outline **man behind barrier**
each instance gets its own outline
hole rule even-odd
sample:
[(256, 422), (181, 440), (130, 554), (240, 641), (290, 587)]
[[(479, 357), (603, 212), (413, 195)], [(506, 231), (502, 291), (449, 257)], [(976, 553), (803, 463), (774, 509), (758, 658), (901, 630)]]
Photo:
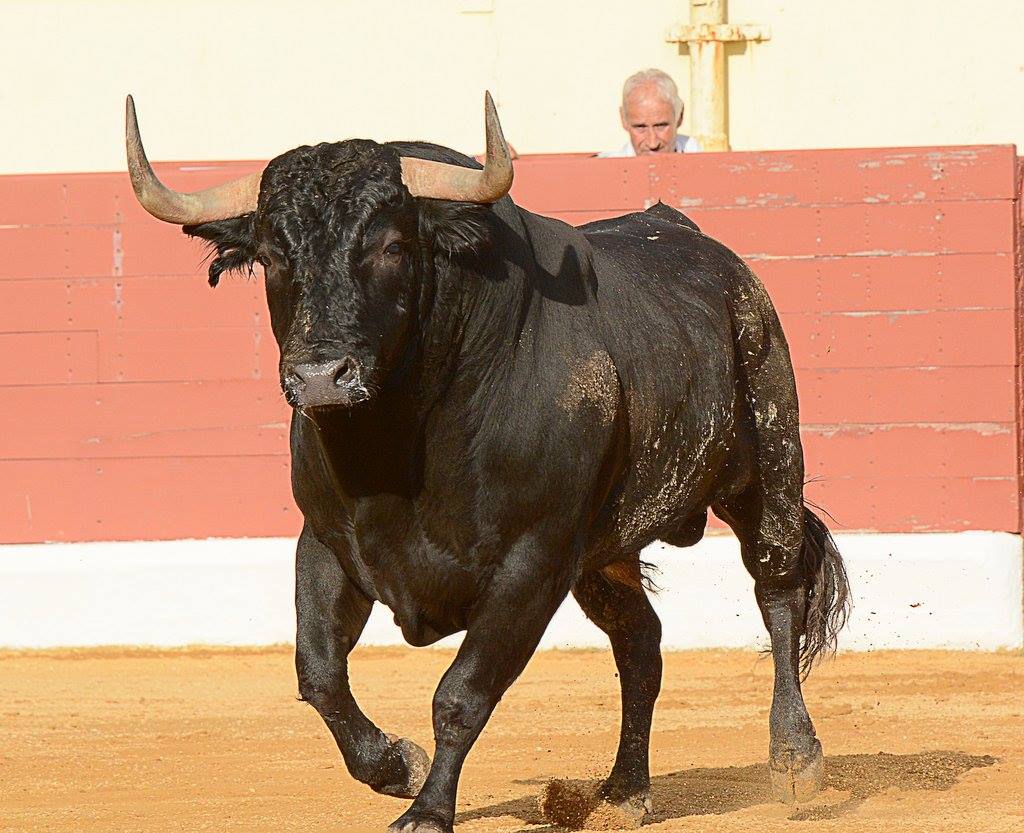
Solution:
[(620, 116), (622, 125), (629, 135), (629, 141), (620, 149), (597, 154), (601, 158), (628, 157), (657, 153), (682, 152), (689, 153), (702, 151), (699, 142), (692, 137), (677, 132), (683, 120), (684, 104), (678, 94), (676, 85), (669, 75), (659, 69), (646, 69), (638, 72), (628, 78), (623, 86)]

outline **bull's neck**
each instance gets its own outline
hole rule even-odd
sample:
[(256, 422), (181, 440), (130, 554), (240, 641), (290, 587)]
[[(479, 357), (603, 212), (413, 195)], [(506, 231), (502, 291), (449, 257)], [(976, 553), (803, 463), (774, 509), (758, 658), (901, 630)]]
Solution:
[(350, 413), (328, 415), (319, 420), (321, 438), (345, 492), (378, 490), (412, 495), (421, 487), (425, 458), (465, 459), (465, 449), (479, 445), (489, 427), (498, 426), (507, 410), (524, 395), (524, 366), (535, 362), (546, 324), (557, 317), (551, 307), (578, 306), (587, 302), (586, 275), (590, 265), (579, 233), (564, 224), (528, 213), (507, 200), (497, 206), (494, 233), (486, 254), (475, 264), (450, 265), (435, 275), (433, 298), (422, 314), (420, 335), (397, 373), (384, 385), (377, 400)]
[(472, 421), (473, 413), (459, 414), (465, 408), (476, 412), (479, 399), (495, 400), (505, 391), (531, 303), (531, 282), (532, 246), (524, 218), (529, 215), (507, 200), (495, 207), (495, 219), (490, 243), (480, 258), (472, 262), (446, 264), (435, 277), (435, 295), (424, 324), (419, 371), (422, 402), (427, 412), (439, 407), (460, 419)]
[(574, 349), (573, 333), (587, 327), (597, 292), (591, 245), (582, 232), (562, 222), (527, 212), (506, 199), (496, 205), (493, 237), (484, 257), (473, 269), (454, 270), (437, 278), (438, 293), (425, 330), (422, 383), (426, 402), (443, 404), (453, 417), (471, 426), (474, 421), (485, 420), (498, 409), (515, 405), (536, 382), (536, 372), (548, 362), (566, 360)]

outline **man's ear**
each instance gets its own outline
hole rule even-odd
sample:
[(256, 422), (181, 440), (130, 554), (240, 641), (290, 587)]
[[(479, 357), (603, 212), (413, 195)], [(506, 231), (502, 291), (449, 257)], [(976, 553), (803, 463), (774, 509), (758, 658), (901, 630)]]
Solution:
[(203, 239), (209, 242), (211, 251), (216, 254), (209, 266), (209, 284), (213, 287), (217, 286), (222, 273), (247, 269), (251, 272), (253, 263), (256, 258), (254, 213), (235, 218), (213, 221), (196, 225), (185, 225), (182, 229), (186, 235)]
[(442, 200), (422, 199), (420, 203), (420, 233), (425, 240), (430, 241), (433, 248), (451, 255), (458, 255), (482, 251), (490, 239), (490, 206)]
[(629, 130), (629, 126), (626, 118), (625, 109), (620, 105), (619, 111), (621, 124), (624, 130)]
[(684, 116), (685, 108), (684, 106), (681, 106), (678, 118), (676, 124), (677, 129), (681, 127)]

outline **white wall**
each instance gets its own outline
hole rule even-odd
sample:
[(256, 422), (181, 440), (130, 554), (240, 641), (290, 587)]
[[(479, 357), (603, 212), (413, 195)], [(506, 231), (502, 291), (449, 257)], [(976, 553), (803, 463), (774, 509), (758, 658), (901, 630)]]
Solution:
[[(259, 645), (294, 641), (293, 539), (211, 540), (199, 541), (0, 546), (0, 647), (223, 644)], [(838, 535), (837, 541), (847, 563), (854, 600), (853, 618), (840, 640), (843, 649), (918, 648), (1000, 649), (1024, 647), (1022, 548), (1020, 536), (1003, 533), (969, 532), (961, 533)], [(661, 567), (654, 603), (663, 621), (665, 648), (766, 647), (765, 635), (753, 597), (752, 582), (741, 565), (737, 542), (731, 535), (709, 536), (697, 546), (686, 550), (659, 544), (646, 549), (644, 557)], [(544, 637), (542, 647), (606, 646), (606, 637), (585, 619), (571, 598), (564, 604)], [(377, 604), (361, 644), (404, 644), (388, 610)], [(442, 644), (458, 644), (458, 635)]]
[[(284, 4), (265, 0), (9, 0), (0, 4), (0, 119), (0, 173), (123, 170), (123, 98), (135, 93), (145, 138), (153, 159), (267, 158), (302, 143), (362, 136), (375, 139), (424, 138), (473, 152), (482, 148), (481, 97), (485, 87), (495, 92), (509, 139), (522, 153), (588, 151), (617, 146), (625, 140), (615, 114), (621, 81), (637, 68), (654, 65), (669, 71), (689, 97), (688, 57), (663, 39), (670, 25), (688, 18), (686, 0), (374, 0), (317, 0)], [(729, 48), (730, 120), (734, 149), (876, 145), (1024, 142), (1024, 3), (1019, 0), (829, 0), (731, 0), (730, 20), (770, 25), (773, 37), (768, 43)]]

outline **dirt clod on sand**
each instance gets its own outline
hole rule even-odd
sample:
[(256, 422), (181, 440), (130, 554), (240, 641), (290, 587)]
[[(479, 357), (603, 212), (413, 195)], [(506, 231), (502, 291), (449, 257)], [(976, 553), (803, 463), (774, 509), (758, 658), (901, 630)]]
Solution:
[(574, 781), (555, 779), (548, 782), (542, 791), (539, 802), (541, 812), (547, 821), (575, 830), (622, 830), (639, 829), (647, 812), (640, 802), (617, 805), (602, 799), (599, 793), (600, 782)]

